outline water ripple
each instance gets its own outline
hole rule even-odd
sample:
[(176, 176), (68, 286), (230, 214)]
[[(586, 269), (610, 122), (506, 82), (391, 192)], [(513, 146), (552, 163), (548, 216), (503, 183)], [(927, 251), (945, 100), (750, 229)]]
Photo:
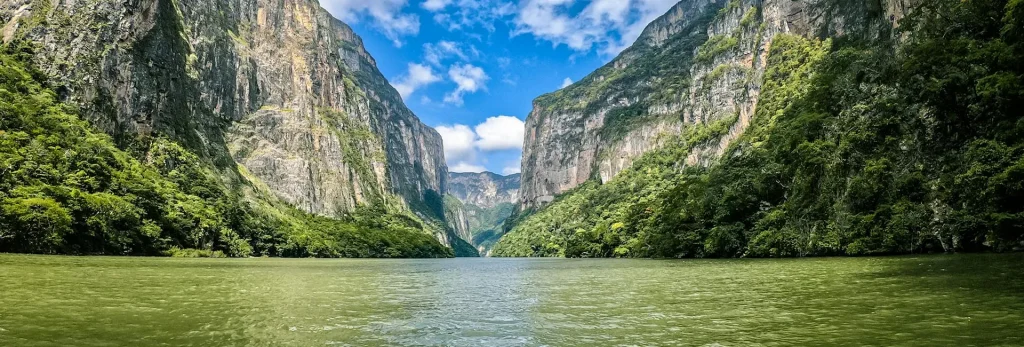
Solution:
[(958, 345), (1024, 345), (1024, 271), (1020, 266), (1024, 255), (984, 255), (872, 258), (693, 261), (501, 259), (413, 260), (299, 260), (277, 259), (228, 260), (52, 257), (0, 255), (0, 346), (98, 346), (121, 345), (176, 346), (734, 346), (902, 345), (913, 346)]

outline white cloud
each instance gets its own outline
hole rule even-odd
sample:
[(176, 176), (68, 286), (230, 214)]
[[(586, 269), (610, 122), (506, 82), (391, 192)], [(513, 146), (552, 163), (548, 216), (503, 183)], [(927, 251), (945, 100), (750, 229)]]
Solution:
[(417, 90), (430, 84), (441, 81), (441, 77), (436, 75), (432, 69), (428, 66), (412, 63), (408, 63), (408, 74), (395, 80), (393, 84), (394, 88), (401, 94), (403, 98), (407, 98)]
[(515, 117), (507, 116), (489, 117), (485, 122), (480, 124), (475, 127), (475, 131), (478, 138), (475, 144), (480, 150), (487, 151), (491, 151), (517, 149), (522, 149), (524, 140), (525, 130), (525, 125), (523, 121)]
[(419, 32), (420, 24), (418, 16), (402, 12), (407, 5), (407, 0), (321, 0), (321, 5), (337, 18), (348, 23), (358, 23), (363, 16), (370, 17), (374, 26), (397, 46), (402, 46), (401, 38), (405, 36), (416, 36)]
[(593, 0), (580, 12), (575, 15), (571, 15), (576, 0), (523, 0), (513, 21), (515, 28), (512, 35), (529, 34), (539, 39), (550, 41), (556, 46), (563, 44), (576, 51), (588, 51), (598, 46), (603, 54), (612, 55), (617, 54), (634, 42), (649, 23), (663, 14), (679, 0)]
[[(438, 5), (442, 2), (447, 2), (446, 6), (440, 7), (434, 12), (444, 9), (450, 3), (452, 10), (446, 13), (438, 13), (434, 15), (434, 20), (440, 25), (448, 28), (449, 32), (471, 28), (480, 27), (490, 32), (495, 32), (495, 27), (494, 23), (499, 20), (515, 13), (516, 7), (512, 2), (503, 0), (427, 0), (431, 6)], [(424, 2), (424, 8), (429, 9)]]
[(468, 172), (475, 173), (479, 173), (487, 171), (487, 170), (484, 166), (471, 164), (464, 162), (459, 162), (454, 165), (449, 166), (449, 172), (463, 173)]
[(505, 167), (502, 171), (502, 174), (506, 176), (521, 173), (521, 166), (517, 165), (511, 165), (513, 166), (509, 166)]
[(505, 57), (500, 57), (496, 59), (496, 60), (498, 64), (501, 69), (507, 69), (511, 63), (511, 58)]
[(583, 50), (590, 48), (590, 42), (586, 38), (593, 34), (575, 30), (576, 24), (568, 15), (562, 14), (562, 10), (569, 11), (562, 6), (571, 5), (572, 0), (527, 0), (521, 6), (515, 21), (517, 27), (513, 34), (529, 33), (539, 38), (548, 40), (558, 44), (566, 44), (574, 49)]
[(502, 80), (502, 82), (508, 85), (512, 86), (516, 86), (518, 83), (518, 76), (514, 76), (510, 74), (505, 74)]
[(564, 79), (562, 84), (560, 88), (564, 89), (565, 88), (573, 84), (574, 82), (572, 79), (567, 77), (567, 78)]
[(476, 135), (472, 129), (465, 125), (458, 124), (451, 126), (440, 126), (436, 127), (437, 132), (442, 136), (446, 160), (450, 163), (471, 161), (476, 159), (476, 149), (475, 145)]
[[(523, 121), (517, 118), (509, 116), (498, 116), (489, 118), (472, 129), (468, 125), (457, 124), (449, 126), (439, 126), (435, 128), (443, 139), (445, 155), (450, 172), (481, 172), (486, 170), (482, 164), (486, 163), (486, 153), (498, 151), (521, 150), (525, 131)], [(521, 158), (507, 164), (502, 170), (503, 174), (518, 173)]]
[(664, 14), (674, 5), (679, 2), (676, 0), (637, 0), (637, 11), (639, 14), (639, 19), (624, 28), (620, 29), (620, 40), (616, 43), (609, 44), (602, 52), (607, 55), (616, 55), (634, 43), (646, 27), (650, 23)]
[(447, 103), (461, 106), (463, 103), (463, 96), (467, 93), (474, 93), (480, 90), (486, 90), (485, 83), (490, 79), (482, 68), (467, 64), (455, 64), (449, 70), (449, 78), (458, 85), (455, 90), (446, 95), (444, 101)]
[(629, 14), (632, 1), (614, 0), (594, 0), (584, 10), (579, 16), (597, 22), (606, 21), (614, 24), (625, 23)]
[(438, 66), (443, 62), (449, 59), (454, 58), (464, 61), (479, 57), (481, 53), (476, 47), (470, 44), (462, 44), (450, 41), (443, 40), (436, 43), (428, 43), (424, 44), (424, 60), (429, 63)]
[(427, 0), (422, 3), (421, 7), (429, 11), (438, 11), (443, 9), (452, 3), (453, 0)]

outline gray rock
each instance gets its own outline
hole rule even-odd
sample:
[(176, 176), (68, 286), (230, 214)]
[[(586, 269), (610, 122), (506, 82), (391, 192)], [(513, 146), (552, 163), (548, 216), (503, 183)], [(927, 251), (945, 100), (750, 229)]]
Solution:
[(267, 195), (319, 216), (338, 216), (361, 204), (385, 204), (411, 207), (422, 216), (442, 219), (423, 207), (425, 194), (447, 192), (447, 172), (440, 135), (419, 121), (377, 69), (374, 61), (350, 27), (329, 15), (315, 0), (133, 0), (123, 1), (67, 0), (60, 1), (6, 0), (0, 6), (4, 42), (21, 39), (35, 42), (37, 63), (64, 99), (80, 108), (84, 117), (124, 146), (150, 136), (165, 136), (184, 144), (205, 158), (222, 173), (226, 181), (267, 190)]
[[(708, 165), (724, 154), (726, 150), (749, 126), (757, 107), (768, 52), (775, 37), (780, 34), (805, 35), (882, 35), (868, 22), (882, 20), (895, 24), (921, 0), (883, 0), (877, 3), (828, 0), (683, 0), (647, 27), (635, 44), (605, 66), (572, 86), (537, 99), (527, 120), (520, 205), (524, 209), (535, 208), (551, 201), (557, 196), (589, 180), (607, 181), (631, 166), (634, 160), (695, 125), (727, 122), (731, 124), (723, 137), (697, 145), (681, 164), (686, 165)], [(702, 35), (708, 39), (701, 48), (692, 48), (685, 43)], [(611, 117), (633, 111), (626, 119), (629, 127), (613, 122)], [(689, 65), (680, 65), (679, 59), (688, 52), (696, 56)], [(658, 66), (668, 73), (650, 67)]]
[(502, 203), (513, 203), (518, 202), (521, 174), (503, 176), (489, 172), (481, 173), (449, 173), (449, 192), (464, 203), (486, 208), (494, 207)]

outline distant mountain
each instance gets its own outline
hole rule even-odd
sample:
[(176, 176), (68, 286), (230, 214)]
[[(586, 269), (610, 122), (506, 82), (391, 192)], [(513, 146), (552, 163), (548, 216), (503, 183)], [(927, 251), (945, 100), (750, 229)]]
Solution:
[(455, 228), (463, 238), (475, 246), (482, 255), (486, 255), (495, 242), (502, 236), (502, 224), (514, 211), (518, 197), (520, 178), (519, 174), (504, 176), (488, 172), (481, 173), (449, 173), (449, 195), (446, 199), (446, 205), (449, 212), (448, 219), (455, 223)]
[(521, 174), (503, 176), (489, 172), (481, 173), (449, 173), (449, 192), (457, 198), (466, 203), (486, 208), (493, 207), (503, 203), (514, 203), (518, 201)]

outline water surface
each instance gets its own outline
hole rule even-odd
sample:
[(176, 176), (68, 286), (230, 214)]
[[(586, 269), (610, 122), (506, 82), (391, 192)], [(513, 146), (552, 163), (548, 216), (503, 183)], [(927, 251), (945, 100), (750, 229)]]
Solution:
[(64, 257), (0, 255), (0, 346), (690, 346), (898, 345), (913, 346), (1023, 346), (1024, 337), (1024, 254), (765, 260), (593, 260), (525, 259), (378, 260), (206, 259)]

